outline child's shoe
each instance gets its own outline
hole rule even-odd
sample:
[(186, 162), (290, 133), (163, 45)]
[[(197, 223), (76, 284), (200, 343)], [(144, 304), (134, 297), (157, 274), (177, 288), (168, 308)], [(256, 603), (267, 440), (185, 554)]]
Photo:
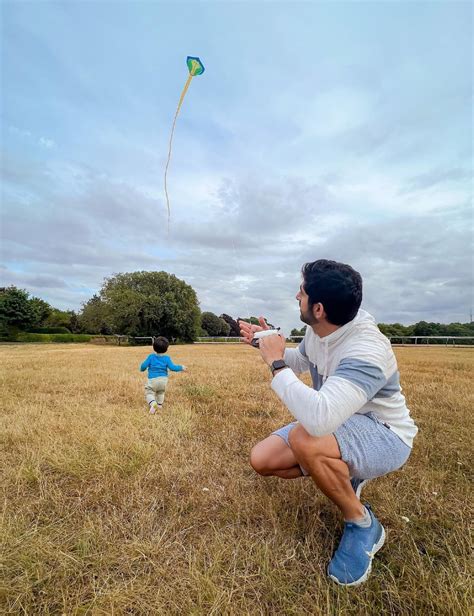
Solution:
[(161, 408), (160, 405), (157, 404), (156, 401), (152, 401), (149, 405), (150, 414), (154, 414)]

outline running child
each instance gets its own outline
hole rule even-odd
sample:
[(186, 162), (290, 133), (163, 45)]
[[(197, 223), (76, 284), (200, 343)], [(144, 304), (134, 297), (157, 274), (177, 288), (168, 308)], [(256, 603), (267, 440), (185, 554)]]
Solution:
[(157, 410), (161, 409), (163, 405), (168, 379), (168, 370), (175, 372), (186, 371), (186, 367), (182, 365), (174, 365), (169, 355), (165, 354), (169, 346), (169, 342), (167, 338), (160, 336), (153, 339), (153, 348), (155, 352), (149, 355), (143, 362), (140, 367), (140, 371), (144, 372), (148, 368), (148, 380), (145, 386), (145, 395), (149, 408), (151, 414), (155, 414)]

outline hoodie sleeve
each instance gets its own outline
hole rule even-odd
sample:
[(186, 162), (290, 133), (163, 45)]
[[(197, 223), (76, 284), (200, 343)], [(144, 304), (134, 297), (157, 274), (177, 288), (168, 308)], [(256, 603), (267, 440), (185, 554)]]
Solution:
[(284, 358), (286, 364), (292, 369), (295, 374), (300, 374), (305, 372), (309, 370), (309, 365), (310, 365), (305, 349), (305, 340), (303, 339), (299, 345), (295, 348), (291, 348), (285, 349)]
[(293, 415), (303, 426), (308, 433), (313, 436), (324, 436), (332, 433), (351, 416), (359, 410), (367, 401), (365, 393), (354, 384), (339, 377), (332, 376), (327, 379), (321, 389), (317, 391), (303, 383), (292, 370), (286, 369), (277, 373), (272, 381), (271, 387)]
[(150, 354), (142, 363), (140, 367), (140, 371), (142, 372), (146, 370), (149, 367), (150, 363)]
[(183, 369), (182, 365), (175, 365), (172, 361), (170, 357), (168, 355), (168, 367), (171, 371), (178, 372), (182, 371)]
[(357, 356), (347, 357), (341, 360), (333, 375), (328, 377), (318, 392), (306, 385), (290, 370), (282, 370), (276, 374), (272, 381), (272, 388), (293, 415), (303, 426), (310, 435), (317, 436), (323, 436), (332, 433), (350, 417), (361, 409), (384, 385), (387, 381), (387, 370), (391, 369), (386, 364), (384, 346), (380, 344), (371, 348), (371, 357), (366, 357), (361, 351)]

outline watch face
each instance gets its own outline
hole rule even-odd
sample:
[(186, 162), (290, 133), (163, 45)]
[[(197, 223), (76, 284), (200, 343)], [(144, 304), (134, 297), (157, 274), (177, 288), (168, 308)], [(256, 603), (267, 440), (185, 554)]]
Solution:
[(281, 368), (286, 367), (286, 364), (284, 360), (277, 360), (273, 362), (271, 367), (273, 372), (274, 371), (277, 370)]

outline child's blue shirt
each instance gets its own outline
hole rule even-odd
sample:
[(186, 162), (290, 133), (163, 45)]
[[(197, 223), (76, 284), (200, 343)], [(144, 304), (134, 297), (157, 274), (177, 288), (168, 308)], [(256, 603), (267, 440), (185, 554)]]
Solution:
[(152, 353), (144, 360), (140, 367), (142, 372), (148, 368), (148, 378), (164, 377), (168, 377), (168, 369), (178, 372), (183, 370), (183, 366), (174, 364), (168, 355)]

